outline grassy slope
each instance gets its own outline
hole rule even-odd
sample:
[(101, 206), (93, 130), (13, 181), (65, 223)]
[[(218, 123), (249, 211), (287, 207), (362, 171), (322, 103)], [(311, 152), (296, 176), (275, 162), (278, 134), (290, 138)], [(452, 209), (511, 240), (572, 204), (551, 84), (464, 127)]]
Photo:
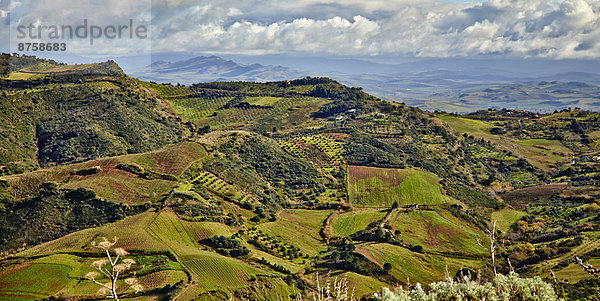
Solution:
[(457, 253), (469, 256), (484, 256), (484, 250), (478, 245), (477, 240), (483, 241), (484, 238), (480, 231), (475, 229), (467, 223), (453, 216), (448, 211), (435, 209), (437, 210), (414, 210), (400, 211), (390, 218), (390, 225), (395, 229), (400, 230), (400, 238), (409, 243), (415, 245), (421, 245), (426, 252), (446, 252)]
[[(72, 189), (82, 187), (94, 190), (99, 197), (112, 201), (133, 204), (139, 204), (149, 201), (157, 201), (177, 185), (177, 182), (159, 179), (147, 180), (136, 175), (116, 168), (119, 163), (135, 163), (151, 171), (159, 173), (180, 176), (191, 163), (208, 155), (202, 145), (191, 142), (182, 142), (159, 150), (141, 154), (127, 155), (104, 159), (90, 161), (83, 163), (53, 167), (23, 174), (3, 177), (10, 185), (8, 189), (12, 194), (14, 198), (19, 199), (36, 193), (43, 182), (52, 181), (59, 183), (59, 187)], [(99, 173), (85, 176), (73, 175), (71, 173), (78, 170), (95, 167), (102, 167)]]
[[(237, 259), (226, 257), (207, 251), (205, 247), (198, 244), (197, 240), (215, 235), (231, 235), (232, 230), (223, 224), (211, 223), (198, 223), (182, 221), (168, 209), (160, 214), (149, 212), (127, 218), (121, 221), (98, 228), (83, 230), (32, 248), (17, 255), (27, 258), (38, 258), (31, 262), (32, 266), (19, 272), (19, 264), (9, 266), (5, 272), (0, 271), (0, 295), (5, 297), (11, 294), (26, 295), (38, 298), (56, 294), (75, 296), (94, 294), (97, 289), (91, 282), (76, 280), (92, 269), (90, 265), (93, 258), (81, 257), (67, 254), (74, 252), (95, 252), (88, 243), (99, 237), (119, 237), (118, 246), (130, 251), (141, 250), (150, 251), (173, 252), (180, 263), (171, 263), (169, 268), (153, 272), (141, 278), (141, 282), (151, 284), (148, 288), (161, 287), (168, 283), (172, 284), (180, 280), (188, 281), (181, 270), (187, 269), (191, 273), (197, 284), (189, 287), (197, 294), (212, 290), (221, 290), (226, 292), (230, 289), (238, 289), (248, 285), (250, 277), (258, 275), (268, 275), (268, 272)], [(19, 285), (15, 285), (15, 279), (26, 279), (37, 276), (40, 269), (53, 274), (50, 288), (44, 283), (31, 283), (21, 280), (17, 281)], [(281, 287), (281, 283), (273, 284)]]
[(522, 217), (527, 215), (525, 212), (509, 208), (505, 208), (492, 213), (491, 220), (496, 222), (497, 229), (505, 232), (509, 230), (510, 226)]
[(450, 199), (442, 194), (439, 184), (439, 178), (432, 173), (426, 172), (416, 169), (390, 169), (370, 167), (349, 166), (349, 193), (353, 204), (358, 207), (390, 207), (395, 201), (402, 205), (420, 204), (423, 205), (431, 205), (451, 202)]
[(285, 210), (280, 213), (278, 221), (259, 224), (258, 229), (270, 235), (282, 238), (286, 242), (290, 243), (301, 249), (301, 251), (312, 256), (316, 255), (318, 252), (327, 249), (322, 241), (319, 232), (325, 220), (331, 211), (297, 210)]
[(341, 214), (336, 217), (333, 222), (333, 232), (334, 236), (339, 236), (343, 237), (348, 236), (362, 230), (366, 229), (370, 223), (378, 221), (382, 219), (386, 216), (387, 212), (376, 209), (355, 209), (355, 210)]
[(527, 158), (532, 165), (543, 169), (547, 169), (556, 162), (563, 161), (569, 158), (570, 151), (560, 144), (560, 142), (543, 139), (518, 140), (514, 138), (491, 134), (490, 131), (494, 126), (490, 122), (450, 116), (443, 116), (442, 119), (455, 130), (461, 133), (466, 133), (477, 138), (483, 138), (490, 141), (500, 149), (509, 151), (520, 157)]
[(375, 262), (381, 266), (385, 263), (390, 263), (392, 266), (391, 275), (404, 282), (410, 281), (411, 284), (420, 283), (428, 283), (445, 279), (446, 267), (451, 275), (461, 268), (468, 268), (475, 269), (481, 264), (480, 260), (455, 259), (441, 256), (417, 253), (408, 250), (402, 247), (388, 244), (377, 243), (375, 244), (368, 244), (358, 249), (360, 253), (364, 255), (368, 258), (372, 258)]
[(187, 133), (184, 128), (178, 121), (172, 119), (172, 114), (165, 104), (148, 93), (133, 80), (118, 74), (108, 76), (92, 75), (71, 75), (52, 75), (38, 82), (16, 81), (14, 85), (6, 84), (0, 97), (0, 118), (5, 121), (0, 132), (0, 166), (7, 165), (11, 173), (30, 170), (43, 165), (84, 161), (100, 157), (148, 151), (179, 140)]
[[(64, 274), (50, 272), (53, 276), (51, 280), (56, 283), (60, 283), (60, 286), (56, 285), (50, 289), (46, 289), (37, 283), (33, 284), (25, 282), (19, 287), (14, 289), (17, 293), (26, 293), (35, 294), (36, 298), (45, 297), (50, 295), (61, 294), (68, 296), (87, 295), (94, 294), (99, 288), (88, 281), (80, 281), (86, 273), (93, 270), (91, 263), (96, 258), (84, 256), (68, 255), (72, 252), (80, 252), (89, 253), (98, 251), (91, 248), (90, 242), (99, 237), (119, 237), (118, 246), (125, 248), (130, 251), (140, 250), (153, 251), (161, 251), (166, 250), (165, 245), (151, 237), (144, 228), (154, 219), (155, 214), (149, 212), (130, 217), (116, 223), (109, 224), (99, 228), (88, 229), (77, 232), (26, 250), (18, 255), (27, 258), (37, 258), (31, 262), (35, 266), (57, 269), (66, 270)], [(168, 283), (173, 284), (182, 278), (180, 272), (173, 271), (161, 281), (152, 280), (154, 285), (161, 287)], [(18, 277), (28, 277), (30, 271), (26, 269), (16, 274), (10, 274)], [(0, 278), (0, 288), (10, 283), (10, 278)], [(33, 282), (39, 280), (39, 274), (35, 274)], [(0, 290), (0, 296), (9, 294)], [(175, 264), (174, 269), (183, 269)], [(151, 279), (146, 279), (146, 284), (150, 284)], [(15, 268), (14, 264), (7, 269)], [(98, 258), (103, 255), (97, 254)]]

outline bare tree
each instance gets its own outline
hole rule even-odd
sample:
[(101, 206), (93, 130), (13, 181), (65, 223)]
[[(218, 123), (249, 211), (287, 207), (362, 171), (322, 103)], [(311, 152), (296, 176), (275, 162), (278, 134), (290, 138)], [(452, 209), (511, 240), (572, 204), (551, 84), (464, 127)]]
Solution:
[(489, 247), (484, 246), (480, 240), (478, 240), (479, 245), (487, 251), (489, 252), (491, 257), (494, 275), (497, 276), (497, 271), (495, 263), (495, 251), (497, 246), (496, 243), (496, 221), (493, 221), (492, 229), (487, 229), (486, 231), (486, 235), (487, 235), (490, 242), (490, 243)]
[[(107, 258), (101, 259), (93, 262), (92, 264), (99, 272), (94, 271), (86, 274), (86, 278), (103, 287), (98, 292), (101, 294), (110, 294), (106, 297), (116, 300), (120, 300), (117, 294), (117, 281), (122, 274), (128, 270), (135, 262), (134, 260), (129, 258), (123, 259), (119, 262), (122, 256), (130, 254), (122, 248), (113, 248), (114, 256), (111, 256), (110, 250), (117, 242), (116, 236), (113, 242), (103, 237), (100, 243), (92, 242), (92, 246), (103, 250), (106, 252)], [(143, 289), (143, 285), (139, 284), (136, 278), (128, 278), (123, 281), (137, 293)], [(110, 282), (102, 283), (97, 280), (101, 276), (107, 277)]]

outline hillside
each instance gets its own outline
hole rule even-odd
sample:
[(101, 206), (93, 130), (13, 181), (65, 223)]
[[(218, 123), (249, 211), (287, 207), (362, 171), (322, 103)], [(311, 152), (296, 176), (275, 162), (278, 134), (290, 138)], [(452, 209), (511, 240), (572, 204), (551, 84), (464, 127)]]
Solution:
[[(84, 277), (93, 261), (105, 256), (89, 244), (103, 237), (118, 237), (117, 246), (127, 249), (137, 263), (127, 277), (135, 275), (144, 287), (141, 298), (155, 299), (177, 297), (183, 300), (274, 300), (301, 293), (306, 297), (314, 288), (316, 275), (347, 278), (357, 297), (369, 296), (384, 287), (441, 281), (465, 268), (487, 280), (492, 274), (491, 259), (479, 242), (487, 243), (486, 231), (495, 220), (498, 230), (497, 269), (509, 272), (508, 259), (521, 275), (548, 277), (548, 268), (554, 271), (568, 299), (582, 294), (581, 285), (590, 278), (573, 264), (574, 254), (596, 263), (600, 258), (597, 248), (600, 188), (598, 162), (600, 139), (598, 113), (572, 109), (545, 115), (514, 110), (488, 110), (466, 115), (427, 112), (401, 104), (387, 102), (327, 78), (308, 78), (274, 82), (212, 82), (185, 86), (145, 82), (120, 74), (60, 73), (80, 67), (28, 59), (31, 63), (11, 72), (2, 82), (1, 112), (9, 125), (1, 132), (4, 176), (0, 176), (0, 248), (4, 257), (0, 264), (0, 298), (14, 299), (67, 298), (98, 298), (96, 286)], [(15, 74), (30, 72), (37, 63), (35, 77), (15, 79)], [(115, 70), (110, 62), (83, 68)], [(48, 281), (35, 281), (39, 272), (52, 275)], [(122, 292), (124, 300), (137, 297), (132, 290)]]
[[(35, 64), (30, 64), (14, 72), (6, 79), (0, 79), (1, 92), (0, 99), (0, 117), (3, 121), (3, 126), (0, 132), (0, 174), (8, 174), (17, 173), (55, 164), (78, 162), (106, 156), (113, 156), (152, 150), (169, 143), (179, 141), (188, 131), (174, 116), (166, 103), (154, 97), (135, 81), (123, 75), (122, 71), (112, 62), (90, 65), (65, 66), (42, 61)], [(32, 76), (15, 78), (20, 72)]]

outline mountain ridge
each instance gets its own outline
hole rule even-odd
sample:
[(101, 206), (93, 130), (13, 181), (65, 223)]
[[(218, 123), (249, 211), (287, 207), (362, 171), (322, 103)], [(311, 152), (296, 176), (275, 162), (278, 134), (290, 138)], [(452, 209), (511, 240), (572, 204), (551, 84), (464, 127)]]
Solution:
[(188, 85), (199, 82), (212, 81), (260, 81), (258, 82), (283, 80), (293, 78), (301, 78), (312, 74), (309, 72), (302, 72), (287, 67), (256, 64), (243, 65), (230, 60), (226, 60), (217, 56), (199, 56), (193, 58), (171, 62), (167, 62), (163, 60), (155, 62), (148, 66), (144, 70), (136, 72), (132, 75), (137, 76), (141, 79), (157, 82), (169, 82), (173, 83), (177, 82)]

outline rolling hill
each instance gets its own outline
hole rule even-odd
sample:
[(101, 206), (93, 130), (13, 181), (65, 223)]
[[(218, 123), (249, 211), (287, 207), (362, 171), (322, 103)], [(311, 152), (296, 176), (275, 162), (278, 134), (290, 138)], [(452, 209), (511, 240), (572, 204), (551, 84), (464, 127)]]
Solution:
[[(81, 70), (118, 70), (112, 62), (83, 66), (71, 66), (27, 57), (22, 64), (1, 79), (0, 112), (7, 122), (0, 132), (0, 234), (0, 299), (99, 298), (95, 284), (84, 277), (93, 262), (105, 256), (90, 244), (102, 237), (118, 238), (116, 246), (125, 248), (136, 262), (128, 276), (137, 277), (145, 289), (137, 294), (132, 290), (121, 290), (123, 299), (132, 299), (269, 300), (312, 294), (317, 274), (346, 277), (358, 297), (367, 297), (384, 287), (439, 281), (466, 269), (485, 280), (493, 275), (488, 252), (480, 246), (488, 243), (487, 231), (496, 221), (498, 241), (496, 268), (506, 274), (512, 268), (524, 276), (546, 276), (549, 269), (554, 271), (567, 298), (576, 299), (587, 276), (573, 264), (575, 254), (597, 263), (598, 254), (600, 118), (595, 111), (565, 110), (544, 114), (515, 110), (487, 110), (465, 115), (428, 112), (402, 104), (387, 102), (328, 78), (305, 78), (271, 82), (218, 82), (176, 85), (145, 82), (120, 73), (77, 72)], [(38, 275), (52, 275), (39, 282)]]

